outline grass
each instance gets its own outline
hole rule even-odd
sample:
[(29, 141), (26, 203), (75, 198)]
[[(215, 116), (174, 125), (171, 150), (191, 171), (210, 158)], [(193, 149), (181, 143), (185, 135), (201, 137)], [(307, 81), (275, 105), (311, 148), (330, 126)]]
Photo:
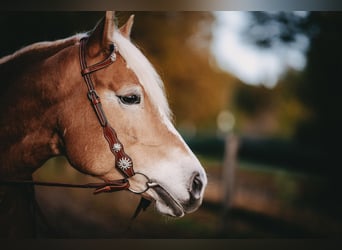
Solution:
[[(58, 229), (58, 237), (75, 238), (110, 238), (114, 237), (155, 238), (246, 238), (319, 236), (336, 235), (342, 230), (341, 223), (335, 220), (333, 213), (329, 214), (331, 205), (321, 211), (322, 190), (327, 182), (319, 176), (311, 175), (300, 172), (286, 170), (272, 166), (243, 160), (239, 160), (237, 165), (235, 183), (236, 195), (232, 209), (226, 219), (222, 215), (222, 207), (219, 201), (212, 203), (205, 201), (199, 210), (180, 219), (172, 219), (162, 216), (151, 207), (137, 218), (128, 234), (123, 231), (128, 226), (130, 218), (140, 198), (127, 192), (123, 192), (93, 196), (91, 190), (39, 189), (37, 196), (47, 217), (53, 226)], [(84, 183), (91, 182), (89, 177), (79, 173), (68, 165), (65, 158), (60, 157), (49, 160), (35, 175), (35, 179), (54, 181)], [(222, 161), (217, 158), (211, 158), (200, 156), (200, 160), (215, 183), (220, 181), (222, 170)]]

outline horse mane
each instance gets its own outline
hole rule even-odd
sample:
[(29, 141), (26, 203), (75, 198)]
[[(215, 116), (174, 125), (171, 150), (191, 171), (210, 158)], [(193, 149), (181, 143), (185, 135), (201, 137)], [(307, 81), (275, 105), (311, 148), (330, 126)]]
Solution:
[(117, 46), (120, 54), (122, 55), (126, 62), (129, 68), (135, 73), (146, 92), (149, 96), (152, 102), (157, 108), (161, 114), (169, 119), (171, 119), (172, 114), (168, 104), (167, 99), (165, 94), (164, 83), (155, 69), (145, 56), (130, 40), (125, 38), (120, 32), (115, 32), (113, 39)]
[(21, 66), (24, 70), (25, 65), (31, 65), (37, 62), (42, 61), (47, 58), (53, 55), (67, 47), (71, 46), (78, 42), (82, 34), (79, 34), (63, 39), (52, 41), (46, 41), (34, 43), (18, 50), (12, 54), (0, 58), (0, 76), (8, 76), (8, 72), (10, 72), (15, 68), (18, 72)]
[(29, 58), (35, 60), (43, 60), (63, 49), (72, 45), (78, 42), (83, 35), (82, 34), (79, 34), (63, 39), (53, 41), (49, 41), (37, 42), (30, 45), (24, 47), (18, 50), (12, 54), (0, 58), (0, 65), (5, 65), (3, 64), (9, 63), (14, 60), (21, 60)]

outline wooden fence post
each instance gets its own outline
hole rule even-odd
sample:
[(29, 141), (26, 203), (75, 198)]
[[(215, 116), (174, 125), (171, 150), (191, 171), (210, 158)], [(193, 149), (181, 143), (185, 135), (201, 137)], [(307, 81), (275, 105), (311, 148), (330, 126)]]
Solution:
[(227, 225), (228, 213), (233, 205), (234, 195), (235, 190), (236, 174), (237, 156), (239, 145), (239, 141), (238, 136), (234, 135), (235, 134), (231, 134), (226, 137), (225, 144), (225, 150), (223, 163), (221, 183), (222, 195), (222, 209), (221, 230), (222, 234), (227, 229)]

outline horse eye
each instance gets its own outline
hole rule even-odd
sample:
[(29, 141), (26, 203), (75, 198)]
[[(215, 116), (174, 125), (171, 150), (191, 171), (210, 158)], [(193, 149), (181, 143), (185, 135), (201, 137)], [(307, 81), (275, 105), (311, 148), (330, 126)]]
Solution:
[(126, 96), (119, 96), (119, 98), (123, 104), (131, 105), (135, 104), (139, 104), (141, 101), (141, 100), (140, 96), (136, 95), (128, 95)]

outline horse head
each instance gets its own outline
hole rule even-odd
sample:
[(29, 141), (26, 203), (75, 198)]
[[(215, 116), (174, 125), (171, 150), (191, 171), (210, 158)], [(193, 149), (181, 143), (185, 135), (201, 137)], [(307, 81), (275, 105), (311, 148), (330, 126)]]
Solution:
[[(85, 54), (88, 65), (96, 64), (108, 57), (114, 45), (115, 51), (115, 60), (111, 65), (95, 72), (91, 76), (97, 92), (101, 99), (103, 109), (108, 121), (115, 130), (127, 153), (133, 160), (135, 170), (148, 177), (150, 181), (155, 184), (142, 195), (144, 198), (155, 201), (156, 207), (159, 212), (172, 216), (182, 216), (197, 209), (201, 204), (205, 187), (207, 183), (205, 171), (198, 160), (186, 144), (172, 123), (171, 116), (162, 81), (151, 64), (136, 46), (131, 42), (130, 35), (133, 22), (133, 15), (120, 29), (115, 26), (113, 13), (107, 12), (105, 18), (98, 23), (87, 39)], [(74, 77), (77, 87), (67, 95), (59, 112), (58, 125), (60, 139), (65, 154), (72, 166), (82, 172), (108, 181), (122, 177), (114, 166), (115, 160), (102, 133), (101, 127), (86, 95), (87, 90), (80, 73), (80, 66), (73, 64), (75, 68), (68, 70), (69, 74), (77, 74)], [(135, 176), (129, 179), (130, 185), (138, 188), (146, 185), (146, 179)]]

